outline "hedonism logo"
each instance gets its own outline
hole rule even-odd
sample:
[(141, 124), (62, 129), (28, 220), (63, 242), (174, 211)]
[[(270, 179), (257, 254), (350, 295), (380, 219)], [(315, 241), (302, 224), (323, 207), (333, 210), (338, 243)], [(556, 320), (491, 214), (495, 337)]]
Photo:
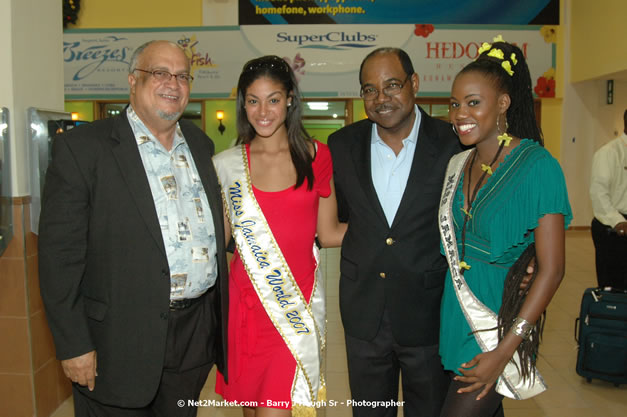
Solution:
[(297, 44), (298, 48), (307, 49), (345, 50), (368, 48), (372, 48), (377, 40), (377, 34), (368, 34), (358, 31), (354, 32), (336, 31), (316, 34), (290, 34), (286, 32), (278, 32), (276, 35), (276, 42), (279, 43)]

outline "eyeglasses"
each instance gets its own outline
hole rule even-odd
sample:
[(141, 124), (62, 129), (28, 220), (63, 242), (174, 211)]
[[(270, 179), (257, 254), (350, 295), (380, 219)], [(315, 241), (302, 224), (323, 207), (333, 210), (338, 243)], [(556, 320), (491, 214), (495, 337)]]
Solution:
[(286, 61), (281, 58), (277, 56), (269, 55), (271, 56), (265, 56), (248, 61), (244, 66), (244, 72), (255, 71), (261, 69), (275, 69), (280, 71), (289, 72), (289, 67)]
[(187, 84), (191, 82), (194, 78), (189, 74), (184, 73), (180, 74), (173, 74), (163, 70), (156, 70), (152, 71), (136, 68), (135, 67), (135, 71), (139, 71), (150, 74), (153, 76), (156, 81), (161, 82), (167, 82), (173, 77), (175, 77), (177, 81), (181, 84)]
[[(382, 90), (385, 95), (389, 97), (393, 96), (398, 95), (410, 79), (412, 74), (409, 74), (402, 83), (392, 82), (386, 86)], [(360, 91), (360, 95), (364, 100), (369, 101), (376, 99), (379, 95), (379, 91), (375, 87), (369, 86), (365, 86)]]

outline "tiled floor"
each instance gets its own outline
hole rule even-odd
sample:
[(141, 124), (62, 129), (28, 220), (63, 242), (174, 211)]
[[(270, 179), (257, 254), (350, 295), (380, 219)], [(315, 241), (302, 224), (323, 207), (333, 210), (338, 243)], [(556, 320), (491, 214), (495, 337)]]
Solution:
[[(543, 344), (540, 349), (539, 368), (549, 387), (548, 391), (531, 400), (521, 401), (505, 400), (506, 417), (627, 417), (627, 384), (616, 388), (612, 384), (595, 380), (590, 384), (575, 373), (576, 347), (574, 339), (574, 320), (578, 316), (581, 296), (585, 288), (595, 286), (594, 257), (589, 231), (567, 231), (567, 247), (566, 274), (563, 282), (548, 310)], [(339, 405), (326, 407), (318, 415), (329, 417), (347, 417), (351, 415), (350, 408), (340, 403), (350, 398), (349, 393), (344, 346), (344, 337), (338, 309), (338, 278), (339, 250), (326, 250), (324, 266), (327, 274), (328, 313), (327, 391), (329, 400), (337, 400)], [(209, 407), (200, 409), (198, 417), (241, 417), (241, 411), (236, 408), (218, 408)], [(213, 391), (215, 376), (211, 374), (201, 396), (204, 399), (220, 399)], [(74, 415), (69, 399), (52, 417), (70, 417)]]

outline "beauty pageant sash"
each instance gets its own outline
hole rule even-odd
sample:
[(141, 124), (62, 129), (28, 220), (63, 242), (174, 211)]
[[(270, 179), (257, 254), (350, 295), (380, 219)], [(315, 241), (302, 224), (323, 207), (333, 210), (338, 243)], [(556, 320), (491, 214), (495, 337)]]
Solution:
[(325, 297), (321, 272), (319, 268), (319, 250), (314, 244), (313, 249), (316, 262), (315, 281), (310, 302), (306, 302), (276, 241), (253, 193), (245, 147), (240, 145), (223, 152), (214, 157), (214, 162), (222, 189), (223, 200), (234, 240), (239, 254), (253, 286), (265, 310), (296, 360), (297, 366), (293, 383), (291, 397), (294, 416), (310, 415), (314, 417), (316, 402), (325, 400), (326, 391), (322, 367), (322, 357), (326, 342)]
[[(483, 352), (493, 351), (498, 345), (497, 315), (477, 299), (468, 286), (460, 271), (458, 251), (453, 222), (452, 204), (464, 166), (472, 151), (471, 149), (453, 156), (449, 163), (441, 196), (439, 215), (439, 228), (457, 298), (467, 321), (474, 334), (476, 340)], [(547, 388), (539, 372), (535, 369), (535, 376), (523, 379), (517, 370), (521, 367), (519, 355), (516, 351), (512, 358), (497, 381), (496, 392), (513, 399), (527, 399), (541, 393)]]

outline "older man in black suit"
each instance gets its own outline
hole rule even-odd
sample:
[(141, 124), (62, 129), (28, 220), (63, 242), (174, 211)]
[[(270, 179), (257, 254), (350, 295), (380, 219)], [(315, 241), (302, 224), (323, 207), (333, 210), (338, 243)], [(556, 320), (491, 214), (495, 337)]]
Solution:
[(130, 89), (130, 106), (119, 116), (78, 127), (54, 139), (52, 162), (47, 172), (40, 225), (39, 248), (41, 291), (59, 359), (66, 375), (74, 384), (74, 401), (76, 416), (196, 416), (197, 408), (188, 404), (188, 400), (196, 400), (211, 368), (216, 361), (222, 366), (226, 350), (227, 272), (225, 255), (221, 195), (211, 160), (215, 146), (205, 134), (191, 123), (179, 119), (188, 102), (192, 77), (188, 59), (176, 44), (164, 41), (154, 41), (140, 46), (132, 57), (128, 78)]
[(438, 354), (439, 311), (447, 264), (440, 252), (437, 212), (446, 166), (451, 156), (460, 151), (459, 142), (449, 124), (430, 117), (415, 104), (415, 96), (418, 91), (419, 79), (407, 54), (398, 48), (382, 48), (372, 52), (363, 61), (360, 70), (361, 93), (368, 119), (350, 125), (331, 135), (328, 142), (332, 154), (340, 217), (350, 224), (341, 249), (340, 308), (345, 332), (350, 386), (353, 399), (365, 406), (353, 406), (354, 416), (396, 416), (396, 406), (371, 406), (373, 401), (388, 402), (397, 400), (399, 373), (401, 373), (405, 416), (438, 416), (448, 385)]

